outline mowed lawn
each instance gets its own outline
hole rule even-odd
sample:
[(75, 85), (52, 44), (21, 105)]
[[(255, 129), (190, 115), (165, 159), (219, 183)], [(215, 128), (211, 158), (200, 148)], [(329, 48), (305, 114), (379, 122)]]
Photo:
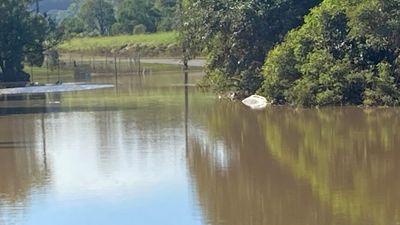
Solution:
[(129, 45), (154, 46), (177, 44), (178, 34), (175, 32), (163, 32), (161, 33), (150, 34), (128, 35), (113, 36), (101, 37), (92, 37), (74, 38), (59, 45), (59, 50), (67, 52), (80, 51), (89, 51), (101, 49), (107, 49), (107, 50), (119, 48)]

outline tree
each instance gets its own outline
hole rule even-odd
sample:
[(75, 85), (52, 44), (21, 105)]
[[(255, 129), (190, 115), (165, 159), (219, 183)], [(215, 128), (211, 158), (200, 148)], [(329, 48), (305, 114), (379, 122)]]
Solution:
[(78, 34), (84, 33), (85, 31), (85, 25), (81, 18), (75, 16), (71, 16), (64, 19), (59, 26), (60, 29), (63, 30), (65, 40), (66, 39), (70, 38)]
[(157, 32), (157, 25), (159, 21), (161, 16), (159, 11), (154, 5), (153, 1), (143, 0), (125, 0), (118, 6), (117, 15), (117, 21), (121, 24), (124, 33), (132, 33), (135, 26), (142, 24), (146, 27), (147, 32)]
[(277, 103), (286, 103), (305, 106), (322, 105), (362, 104), (367, 105), (400, 105), (400, 2), (395, 0), (325, 0), (321, 5), (313, 10), (311, 14), (306, 17), (304, 26), (289, 33), (284, 42), (275, 47), (268, 55), (263, 71), (265, 79), (261, 93)]
[(85, 24), (89, 30), (99, 32), (100, 35), (106, 35), (110, 34), (112, 25), (115, 23), (115, 17), (114, 12), (113, 5), (105, 0), (86, 0), (81, 7), (79, 12), (79, 16), (85, 23)]
[(280, 41), (289, 30), (300, 25), (303, 21), (303, 17), (308, 11), (313, 6), (320, 2), (319, 0), (305, 0), (301, 1), (293, 0), (247, 0), (243, 1), (229, 0), (185, 0), (182, 5), (183, 17), (180, 28), (185, 45), (191, 47), (197, 47), (201, 46), (208, 55), (209, 61), (207, 69), (206, 83), (211, 85), (219, 90), (224, 90), (228, 89), (240, 92), (246, 95), (253, 93), (260, 87), (263, 79), (260, 69), (263, 64), (266, 54), (276, 43)]
[(177, 9), (177, 1), (175, 0), (156, 0), (155, 5), (156, 9), (157, 8), (161, 15), (160, 20), (157, 25), (157, 31), (170, 31), (176, 28), (177, 22), (177, 17), (176, 13)]
[(45, 44), (46, 38), (50, 31), (49, 26), (49, 22), (44, 16), (32, 11), (31, 8), (33, 1), (31, 0), (2, 0), (0, 7), (0, 70), (0, 81), (10, 82), (19, 81), (29, 81), (29, 75), (23, 72), (23, 62), (24, 60), (34, 65), (41, 65), (43, 62), (43, 52), (45, 49)]

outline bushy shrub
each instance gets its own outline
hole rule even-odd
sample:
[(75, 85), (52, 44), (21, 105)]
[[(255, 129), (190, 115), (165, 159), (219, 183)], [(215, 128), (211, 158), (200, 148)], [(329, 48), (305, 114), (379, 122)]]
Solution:
[(145, 25), (141, 24), (134, 26), (133, 30), (133, 34), (142, 34), (146, 33), (146, 29), (147, 29)]
[(395, 0), (325, 0), (321, 5), (317, 7), (306, 17), (304, 25), (298, 29), (289, 32), (284, 41), (269, 52), (263, 68), (264, 80), (263, 86), (258, 92), (277, 103), (286, 103), (305, 106), (316, 105), (335, 105), (354, 104), (394, 106), (400, 104), (400, 94), (399, 85), (400, 69), (399, 64), (400, 42), (398, 38), (400, 34), (400, 2)]
[(114, 23), (111, 28), (111, 34), (113, 35), (117, 35), (123, 33), (124, 30), (122, 24), (117, 22), (118, 23)]

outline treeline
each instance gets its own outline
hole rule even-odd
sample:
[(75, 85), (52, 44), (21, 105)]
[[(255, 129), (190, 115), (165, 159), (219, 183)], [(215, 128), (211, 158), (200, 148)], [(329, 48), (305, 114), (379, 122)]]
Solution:
[(66, 15), (59, 19), (59, 27), (63, 31), (65, 38), (77, 36), (102, 36), (124, 34), (137, 34), (170, 31), (174, 29), (176, 25), (176, 10), (177, 0), (75, 0), (68, 9)]
[(216, 1), (204, 0), (189, 0), (184, 3), (184, 10), (182, 28), (183, 40), (188, 50), (186, 55), (189, 59), (198, 50), (206, 51), (210, 59), (207, 69), (205, 84), (210, 85), (220, 91), (234, 91), (244, 96), (258, 92), (277, 104), (287, 104), (307, 106), (320, 105), (381, 105), (394, 106), (400, 104), (400, 2), (396, 0), (331, 0), (317, 1), (309, 0), (297, 1), (293, 0), (277, 1), (247, 0), (239, 3), (233, 0)]

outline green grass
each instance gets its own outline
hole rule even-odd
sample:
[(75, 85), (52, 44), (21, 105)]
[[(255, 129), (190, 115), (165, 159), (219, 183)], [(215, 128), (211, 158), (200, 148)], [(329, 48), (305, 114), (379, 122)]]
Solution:
[(168, 45), (177, 43), (178, 34), (175, 32), (164, 32), (162, 33), (149, 34), (131, 35), (110, 36), (106, 37), (94, 37), (74, 38), (61, 44), (59, 47), (59, 50), (68, 52), (79, 51), (95, 51), (101, 49), (107, 50), (116, 49), (129, 45), (155, 46), (164, 45)]

